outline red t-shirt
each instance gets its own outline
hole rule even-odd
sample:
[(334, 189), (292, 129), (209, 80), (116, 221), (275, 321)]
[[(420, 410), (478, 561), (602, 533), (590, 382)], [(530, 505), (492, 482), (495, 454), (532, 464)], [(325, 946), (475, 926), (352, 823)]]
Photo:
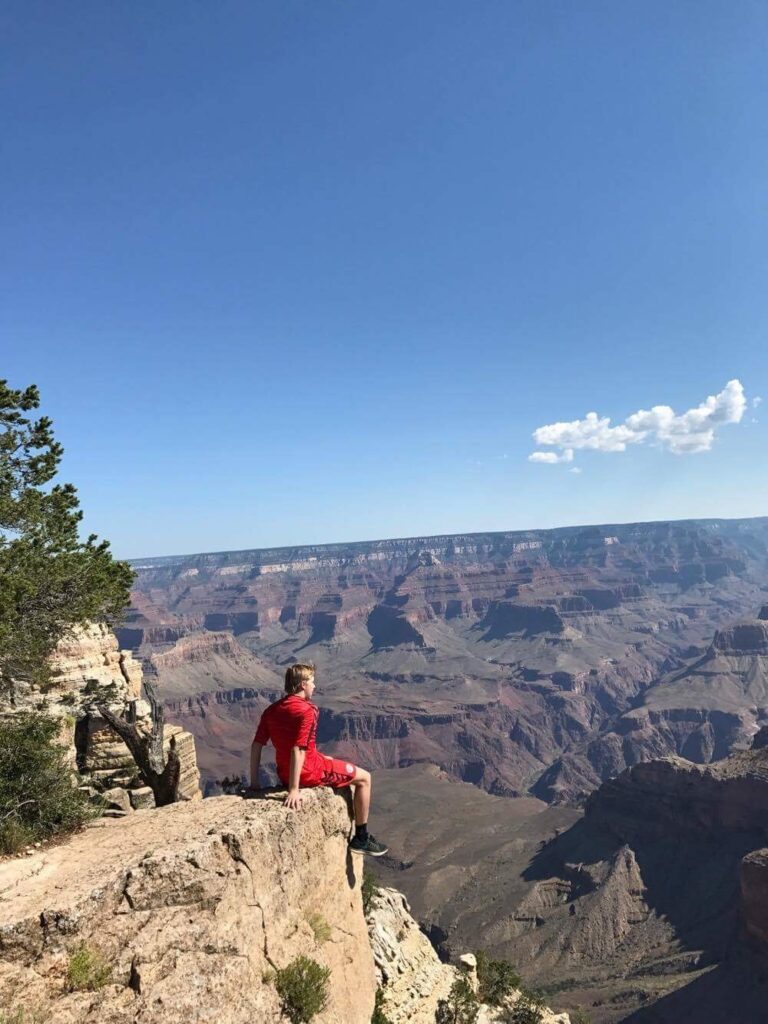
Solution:
[(263, 712), (254, 738), (255, 742), (265, 745), (271, 740), (276, 752), (277, 773), (286, 786), (289, 782), (291, 751), (296, 745), (307, 752), (299, 781), (302, 786), (318, 785), (322, 780), (325, 764), (315, 745), (319, 708), (304, 697), (296, 695), (287, 695), (271, 705)]

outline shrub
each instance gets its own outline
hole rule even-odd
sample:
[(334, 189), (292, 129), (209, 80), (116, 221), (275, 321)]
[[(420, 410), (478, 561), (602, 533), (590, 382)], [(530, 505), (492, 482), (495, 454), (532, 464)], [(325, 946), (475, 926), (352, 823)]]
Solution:
[(476, 954), (479, 989), (478, 995), (481, 1002), (496, 1006), (502, 1005), (508, 996), (521, 986), (521, 978), (512, 965), (505, 961), (492, 959), (483, 951), (479, 950)]
[(523, 991), (514, 1005), (505, 1010), (500, 1020), (504, 1024), (542, 1024), (543, 1018), (543, 1000), (537, 993), (529, 991)]
[(441, 999), (438, 1003), (435, 1020), (437, 1024), (475, 1024), (479, 1013), (479, 1003), (467, 979), (461, 978), (454, 982), (447, 999)]
[(68, 761), (66, 748), (55, 742), (58, 726), (54, 720), (40, 713), (28, 712), (0, 721), (0, 852), (13, 853), (32, 842), (77, 829), (97, 813), (89, 803), (86, 796), (74, 787), (71, 768)]
[(571, 1024), (591, 1024), (591, 1019), (588, 1013), (582, 1007), (578, 1007), (570, 1013)]
[(277, 971), (275, 975), (275, 985), (282, 1004), (282, 1011), (292, 1024), (306, 1024), (326, 1008), (328, 997), (328, 982), (330, 975), (330, 969), (305, 956), (299, 956), (286, 967)]
[(371, 1020), (371, 1024), (391, 1024), (391, 1020), (385, 1013), (383, 1009), (383, 992), (381, 988), (377, 988), (375, 996), (375, 1004), (373, 1014)]
[(313, 932), (315, 939), (318, 943), (324, 943), (330, 940), (331, 936), (331, 927), (322, 915), (318, 912), (314, 912), (307, 916), (307, 920)]
[(378, 889), (376, 882), (376, 876), (364, 865), (363, 872), (363, 876), (361, 889), (364, 915), (366, 915), (370, 912), (372, 904), (372, 900)]
[(66, 986), (68, 991), (94, 991), (100, 989), (111, 981), (111, 968), (99, 952), (91, 949), (83, 944), (71, 955), (68, 963), (66, 979)]

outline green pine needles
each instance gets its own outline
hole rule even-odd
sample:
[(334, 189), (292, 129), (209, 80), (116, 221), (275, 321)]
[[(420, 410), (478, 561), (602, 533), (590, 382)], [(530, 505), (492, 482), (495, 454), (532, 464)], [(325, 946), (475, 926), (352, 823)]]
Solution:
[(82, 516), (75, 488), (70, 484), (52, 484), (64, 451), (54, 439), (51, 420), (44, 416), (35, 420), (26, 415), (39, 407), (39, 391), (34, 385), (17, 391), (0, 379), (0, 690), (11, 691), (15, 682), (45, 683), (48, 659), (58, 642), (76, 626), (92, 621), (115, 622), (128, 603), (133, 574), (127, 563), (114, 561), (107, 543), (91, 535), (83, 542), (78, 535)]
[(447, 998), (438, 1002), (435, 1019), (437, 1024), (475, 1024), (479, 1013), (479, 1002), (468, 981), (463, 977), (454, 982)]
[(511, 964), (505, 961), (493, 959), (482, 950), (477, 950), (476, 955), (479, 990), (478, 994), (481, 1002), (496, 1006), (502, 1005), (512, 992), (519, 988), (522, 982), (520, 976)]

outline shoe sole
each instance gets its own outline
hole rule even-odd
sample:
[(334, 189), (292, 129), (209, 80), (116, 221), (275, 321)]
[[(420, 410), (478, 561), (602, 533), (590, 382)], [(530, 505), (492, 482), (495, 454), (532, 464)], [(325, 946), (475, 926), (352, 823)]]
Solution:
[(375, 857), (379, 857), (384, 856), (388, 851), (388, 847), (380, 851), (359, 850), (355, 848), (350, 846), (349, 848), (351, 852), (356, 854)]

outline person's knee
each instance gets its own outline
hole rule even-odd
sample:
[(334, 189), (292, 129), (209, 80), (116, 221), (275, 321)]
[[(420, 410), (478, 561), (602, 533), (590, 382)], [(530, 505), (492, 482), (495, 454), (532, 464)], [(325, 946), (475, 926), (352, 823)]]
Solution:
[(362, 786), (370, 786), (371, 782), (371, 773), (367, 770), (358, 768), (356, 772), (354, 782)]

